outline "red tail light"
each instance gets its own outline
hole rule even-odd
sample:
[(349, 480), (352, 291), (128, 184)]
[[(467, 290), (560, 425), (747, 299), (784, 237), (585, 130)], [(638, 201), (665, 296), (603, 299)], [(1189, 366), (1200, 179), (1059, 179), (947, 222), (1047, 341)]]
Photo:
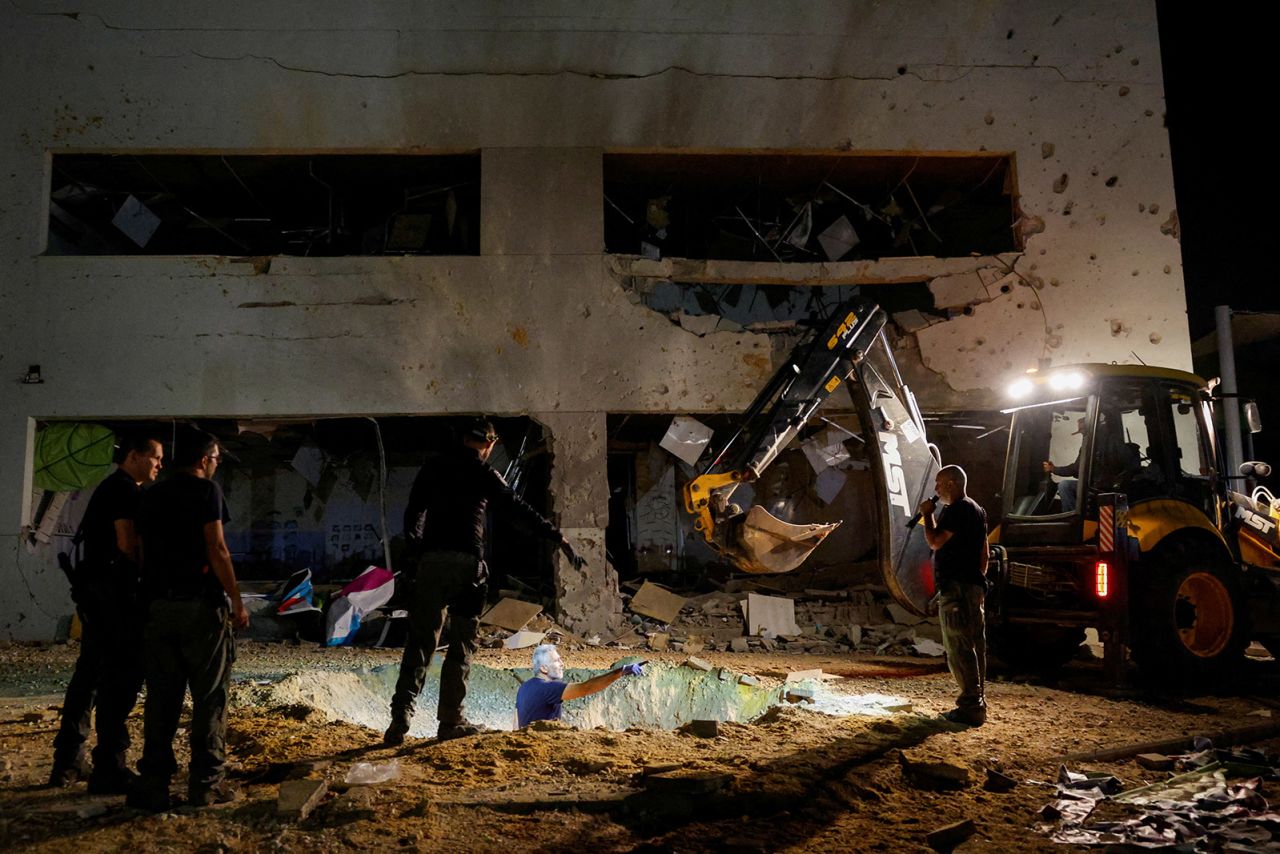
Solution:
[(1095, 568), (1095, 592), (1097, 597), (1101, 599), (1106, 598), (1109, 592), (1109, 564), (1105, 561), (1097, 561)]

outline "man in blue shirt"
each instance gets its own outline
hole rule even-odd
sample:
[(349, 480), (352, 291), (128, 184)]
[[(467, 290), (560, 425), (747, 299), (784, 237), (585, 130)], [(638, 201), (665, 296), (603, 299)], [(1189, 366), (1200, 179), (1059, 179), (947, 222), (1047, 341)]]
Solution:
[(643, 665), (648, 662), (626, 664), (583, 682), (568, 683), (564, 681), (564, 666), (556, 647), (550, 644), (542, 644), (534, 650), (532, 658), (533, 677), (520, 686), (516, 699), (518, 724), (521, 728), (537, 720), (560, 720), (563, 702), (592, 695), (603, 690), (624, 675), (644, 675)]

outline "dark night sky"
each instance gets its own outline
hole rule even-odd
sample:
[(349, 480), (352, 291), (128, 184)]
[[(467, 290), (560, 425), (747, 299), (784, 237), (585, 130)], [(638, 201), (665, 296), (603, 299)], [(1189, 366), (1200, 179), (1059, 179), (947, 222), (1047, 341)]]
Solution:
[(1275, 172), (1271, 132), (1266, 131), (1275, 99), (1269, 62), (1277, 50), (1271, 27), (1256, 17), (1258, 8), (1232, 3), (1208, 5), (1177, 0), (1160, 0), (1157, 4), (1167, 105), (1166, 122), (1170, 137), (1192, 339), (1212, 330), (1214, 304), (1228, 304), (1237, 309), (1280, 310), (1280, 292), (1269, 264), (1263, 262), (1262, 251), (1272, 252), (1280, 239), (1275, 220), (1261, 217), (1261, 202), (1269, 197)]

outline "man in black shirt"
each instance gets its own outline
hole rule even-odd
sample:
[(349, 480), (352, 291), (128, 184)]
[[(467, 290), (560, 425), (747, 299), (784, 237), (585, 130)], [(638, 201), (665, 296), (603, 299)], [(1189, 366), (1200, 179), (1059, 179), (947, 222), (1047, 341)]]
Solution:
[(961, 691), (956, 708), (945, 715), (948, 720), (979, 727), (986, 720), (985, 685), (986, 657), (984, 601), (986, 590), (985, 576), (989, 555), (986, 512), (966, 494), (967, 476), (959, 466), (949, 465), (938, 471), (935, 482), (936, 494), (946, 506), (935, 523), (935, 501), (929, 498), (919, 505), (927, 542), (934, 551), (934, 574), (942, 633), (949, 668)]
[(144, 712), (144, 746), (139, 781), (128, 797), (130, 806), (157, 811), (170, 808), (169, 783), (177, 768), (172, 743), (178, 727), (184, 693), (190, 687), (193, 706), (190, 729), (189, 803), (195, 806), (229, 802), (240, 794), (224, 780), (226, 713), (231, 667), (235, 657), (233, 629), (248, 626), (248, 615), (241, 600), (223, 528), (229, 517), (220, 487), (211, 480), (223, 453), (216, 439), (204, 432), (178, 438), (173, 457), (179, 471), (146, 493), (140, 516), (143, 592), (148, 604), (145, 663), (147, 694)]
[(438, 711), (438, 738), (442, 740), (475, 734), (480, 730), (466, 721), (463, 714), (470, 660), (476, 649), (475, 639), (485, 599), (487, 570), (484, 560), (485, 512), (491, 503), (510, 513), (518, 521), (546, 539), (556, 542), (579, 570), (583, 563), (557, 528), (514, 493), (500, 474), (487, 463), (498, 438), (491, 422), (480, 417), (469, 422), (456, 446), (429, 456), (414, 481), (405, 514), (404, 529), (407, 540), (420, 556), (416, 561), (416, 580), (409, 610), (410, 629), (391, 706), (392, 720), (383, 737), (387, 746), (403, 743), (433, 653), (438, 646), (446, 612), (449, 618), (448, 650), (442, 666)]
[(74, 541), (83, 547), (83, 556), (71, 571), (72, 591), (82, 627), (80, 652), (64, 699), (59, 730), (54, 740), (54, 760), (49, 785), (67, 786), (88, 771), (83, 751), (95, 702), (97, 739), (88, 789), (94, 794), (124, 794), (133, 776), (126, 766), (126, 753), (130, 743), (126, 723), (142, 683), (142, 637), (137, 588), (138, 584), (136, 523), (143, 485), (153, 483), (162, 465), (163, 449), (159, 442), (146, 436), (124, 437), (117, 452), (118, 468), (97, 486), (90, 500)]

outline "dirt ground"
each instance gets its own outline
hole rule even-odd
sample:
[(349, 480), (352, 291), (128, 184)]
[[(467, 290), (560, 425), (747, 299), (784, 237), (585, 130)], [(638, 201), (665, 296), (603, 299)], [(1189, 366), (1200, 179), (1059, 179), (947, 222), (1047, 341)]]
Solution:
[[(989, 687), (990, 718), (983, 728), (963, 729), (936, 718), (951, 705), (953, 686), (938, 658), (705, 653), (707, 661), (776, 682), (792, 671), (818, 667), (841, 678), (829, 684), (840, 692), (892, 694), (910, 699), (912, 709), (886, 717), (832, 717), (798, 705), (779, 706), (752, 724), (722, 723), (713, 739), (678, 730), (577, 731), (555, 723), (447, 742), (411, 739), (398, 749), (381, 748), (379, 733), (299, 707), (236, 707), (230, 715), (229, 758), (247, 797), (236, 804), (152, 815), (127, 809), (120, 797), (89, 797), (81, 783), (67, 790), (45, 789), (60, 693), (75, 655), (75, 645), (0, 647), (0, 851), (332, 851), (341, 850), (556, 851), (926, 851), (925, 834), (951, 822), (972, 818), (978, 830), (958, 851), (1065, 849), (1034, 829), (1047, 802), (1063, 756), (1092, 750), (1260, 724), (1279, 714), (1276, 662), (1255, 662), (1235, 691), (1215, 696), (1171, 699), (1107, 692), (1098, 668), (1074, 664), (1055, 685), (993, 680)], [(242, 643), (237, 669), (242, 697), (254, 682), (309, 668), (339, 669), (397, 660), (395, 650), (332, 650)], [(326, 779), (329, 791), (310, 816), (297, 822), (276, 815), (279, 782), (289, 773)], [(941, 760), (969, 770), (972, 783), (959, 791), (931, 791), (905, 778), (900, 759), (903, 750), (912, 759)], [(1167, 776), (1124, 762), (1070, 762), (1071, 769), (1109, 771), (1132, 787)], [(352, 788), (342, 782), (355, 762), (398, 763), (396, 780)], [(621, 656), (618, 650), (573, 652), (573, 665), (604, 668)], [(526, 655), (485, 649), (478, 660), (492, 667), (526, 667)], [(982, 785), (989, 767), (1019, 780), (1008, 793), (987, 792)], [(131, 721), (135, 758), (141, 739), (141, 704)], [(682, 655), (653, 653), (648, 656), (678, 663)], [(1269, 782), (1262, 792), (1272, 802), (1280, 791)], [(1280, 739), (1260, 745), (1274, 752)]]

